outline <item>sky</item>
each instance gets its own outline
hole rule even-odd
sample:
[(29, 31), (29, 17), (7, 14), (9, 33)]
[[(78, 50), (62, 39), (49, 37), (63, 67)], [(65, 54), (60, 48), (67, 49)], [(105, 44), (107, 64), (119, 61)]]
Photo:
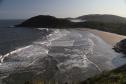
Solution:
[(0, 0), (0, 19), (24, 19), (32, 17), (38, 15), (50, 15), (62, 18), (67, 17), (77, 17), (82, 15), (93, 14), (110, 14), (117, 15), (121, 16), (126, 17), (126, 0)]

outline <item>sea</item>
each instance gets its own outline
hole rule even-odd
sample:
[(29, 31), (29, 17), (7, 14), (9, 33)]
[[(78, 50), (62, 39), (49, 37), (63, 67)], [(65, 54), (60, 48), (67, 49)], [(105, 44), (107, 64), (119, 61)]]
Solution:
[[(48, 81), (53, 80), (58, 81), (59, 84), (63, 84), (69, 81), (78, 81), (83, 80), (83, 77), (87, 77), (80, 73), (84, 72), (84, 74), (86, 73), (82, 70), (85, 69), (87, 72), (86, 66), (87, 68), (87, 63), (86, 57), (84, 53), (88, 53), (88, 50), (90, 53), (90, 47), (94, 46), (93, 45), (91, 40), (89, 39), (82, 39), (82, 41), (76, 40), (79, 42), (75, 42), (74, 39), (80, 39), (81, 35), (79, 34), (71, 35), (69, 30), (63, 29), (58, 29), (38, 28), (33, 28), (17, 27), (13, 27), (13, 25), (19, 24), (25, 20), (0, 20), (0, 70), (0, 84), (25, 84), (30, 82), (39, 81)], [(82, 45), (87, 47), (87, 50), (85, 47), (86, 52), (82, 52), (83, 48)], [(96, 67), (94, 71), (94, 72), (99, 73), (99, 72)], [(79, 75), (76, 77), (72, 76), (74, 75)], [(76, 74), (71, 74), (74, 73), (77, 72)], [(85, 44), (83, 45), (83, 41)], [(69, 70), (73, 70), (72, 72)], [(90, 74), (93, 75), (93, 74), (94, 73)], [(94, 65), (89, 65), (92, 66)]]
[[(14, 60), (12, 56), (12, 58), (13, 59), (9, 58), (11, 55), (16, 53), (24, 49), (32, 44), (33, 44), (33, 42), (37, 41), (39, 42), (46, 39), (46, 35), (48, 35), (50, 31), (46, 32), (45, 30), (41, 29), (36, 29), (20, 27), (16, 28), (18, 27), (13, 27), (14, 25), (19, 24), (25, 20), (0, 20), (0, 48), (0, 75), (1, 81), (3, 81), (3, 78), (6, 78), (8, 73), (8, 75), (13, 74), (11, 73), (15, 71), (15, 70), (21, 73), (24, 73), (20, 71), (18, 71), (19, 70), (15, 68), (18, 67), (19, 67), (21, 63), (20, 61), (22, 59), (19, 58), (14, 58)], [(13, 81), (14, 82), (0, 82), (0, 84), (24, 84), (24, 83), (28, 81), (26, 77), (25, 79), (25, 81), (22, 77), (23, 83), (22, 82), (19, 76), (18, 83), (14, 78)], [(20, 60), (19, 60), (17, 59), (21, 59)], [(1, 72), (4, 71), (6, 72)], [(31, 79), (30, 76), (29, 78)], [(8, 78), (7, 81), (9, 80)], [(24, 57), (23, 59), (25, 59)], [(9, 78), (11, 78), (10, 76)], [(32, 51), (31, 52), (32, 54)], [(11, 70), (12, 69), (14, 70)], [(25, 75), (24, 76), (25, 78)]]
[(0, 84), (53, 84), (77, 84), (82, 81), (86, 80), (87, 78), (95, 76), (96, 74), (100, 74), (102, 71), (106, 71), (111, 70), (120, 66), (124, 64), (126, 64), (126, 59), (122, 58), (124, 54), (117, 53), (113, 50), (111, 46), (98, 36), (93, 34), (93, 33), (87, 31), (83, 31), (80, 29), (72, 29), (68, 28), (64, 29), (44, 28), (33, 28), (19, 27), (15, 27), (13, 26), (21, 23), (25, 20), (0, 20)]
[(19, 24), (25, 20), (0, 20), (0, 40), (1, 38), (0, 43), (0, 54), (3, 55), (7, 53), (20, 47), (28, 45), (34, 41), (40, 39), (43, 34), (44, 33), (39, 30), (32, 29), (28, 28), (15, 28), (11, 26), (18, 24)]

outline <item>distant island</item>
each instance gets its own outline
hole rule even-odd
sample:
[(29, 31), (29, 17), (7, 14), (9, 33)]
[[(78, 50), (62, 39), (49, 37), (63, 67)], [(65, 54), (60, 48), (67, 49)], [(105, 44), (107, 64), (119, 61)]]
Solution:
[(47, 15), (40, 15), (33, 17), (32, 17), (29, 19), (21, 23), (22, 24), (14, 25), (17, 27), (23, 27), (38, 28), (82, 28), (86, 27), (87, 28), (91, 28), (105, 31), (119, 34), (124, 35), (126, 35), (125, 29), (126, 25), (126, 18), (114, 15), (110, 15), (104, 14), (106, 15), (94, 14), (90, 14), (92, 15), (87, 15), (81, 16), (74, 18), (57, 18), (53, 16)]

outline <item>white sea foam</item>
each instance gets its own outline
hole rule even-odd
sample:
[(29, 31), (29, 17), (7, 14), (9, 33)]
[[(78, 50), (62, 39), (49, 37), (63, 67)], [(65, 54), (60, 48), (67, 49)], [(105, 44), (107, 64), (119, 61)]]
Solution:
[[(64, 36), (68, 34), (70, 32), (66, 31), (61, 31), (57, 29), (52, 32), (54, 33), (48, 35), (47, 38), (48, 39), (44, 41), (40, 41), (40, 40), (36, 42), (32, 42), (34, 43), (30, 45), (22, 48), (17, 49), (8, 53), (3, 56), (0, 57), (1, 63), (2, 66), (3, 63), (3, 65), (13, 62), (12, 65), (15, 61), (16, 65), (17, 66), (21, 65), (21, 63), (24, 63), (29, 65), (33, 64), (33, 63), (38, 57), (42, 56), (46, 56), (48, 53), (50, 46), (52, 45), (51, 42)], [(0, 67), (1, 69), (2, 67), (0, 65)], [(17, 61), (18, 59), (18, 63)]]
[[(54, 74), (50, 77), (54, 77), (52, 78), (57, 79), (68, 80), (75, 79), (75, 77), (71, 75), (76, 74), (78, 80), (83, 78), (84, 81), (86, 74), (93, 75), (97, 73), (98, 72), (100, 72), (106, 68), (112, 67), (113, 69), (114, 64), (111, 63), (113, 63), (113, 59), (118, 55), (110, 48), (110, 46), (105, 43), (101, 38), (93, 34), (82, 31), (76, 30), (67, 30), (63, 29), (61, 30), (57, 29), (53, 29), (54, 32), (50, 34), (45, 37), (45, 40), (39, 40), (34, 42), (30, 45), (22, 48), (20, 48), (7, 54), (3, 56), (0, 56), (1, 62), (0, 69), (1, 73), (8, 73), (2, 76), (6, 76), (9, 74), (17, 72), (28, 72), (28, 71), (36, 73), (35, 75), (38, 76), (47, 76), (48, 78), (48, 75), (42, 75), (46, 73), (49, 74)], [(116, 59), (115, 63), (117, 61)], [(118, 61), (119, 62), (123, 60)], [(89, 77), (91, 76), (86, 76)]]

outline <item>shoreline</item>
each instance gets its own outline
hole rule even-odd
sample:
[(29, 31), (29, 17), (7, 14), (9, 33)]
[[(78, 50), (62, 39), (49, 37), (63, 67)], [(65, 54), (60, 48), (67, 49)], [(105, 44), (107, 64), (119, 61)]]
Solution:
[(84, 29), (79, 29), (82, 30), (87, 31), (94, 34), (98, 36), (111, 46), (113, 46), (118, 42), (124, 39), (126, 39), (126, 36), (113, 33), (102, 31), (94, 29), (86, 28)]

